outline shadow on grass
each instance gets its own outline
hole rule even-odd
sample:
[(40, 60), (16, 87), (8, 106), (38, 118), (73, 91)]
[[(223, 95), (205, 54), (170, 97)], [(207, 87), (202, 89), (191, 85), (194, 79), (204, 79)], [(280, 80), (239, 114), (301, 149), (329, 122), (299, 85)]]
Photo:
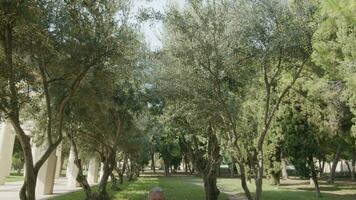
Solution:
[[(346, 189), (350, 189), (352, 188), (347, 188), (335, 186), (332, 186), (328, 187), (320, 187), (320, 189), (322, 192), (325, 191), (330, 191), (328, 192), (337, 191), (341, 191)], [(315, 188), (309, 187), (299, 187), (301, 188), (296, 188), (296, 190), (309, 191), (315, 191)]]
[[(151, 189), (157, 186), (161, 187), (165, 193), (167, 199), (172, 200), (201, 200), (205, 199), (204, 194), (204, 189), (202, 185), (202, 179), (197, 177), (144, 177), (134, 182), (129, 182), (125, 181), (124, 185), (120, 185), (121, 191), (110, 191), (110, 182), (107, 186), (109, 193), (113, 200), (117, 199), (124, 200), (144, 200)], [(303, 182), (296, 184), (291, 184), (298, 187), (293, 188), (286, 188), (276, 189), (270, 188), (263, 191), (263, 200), (316, 200), (315, 192), (312, 187), (308, 188), (302, 186)], [(342, 185), (338, 188), (334, 186), (322, 185), (322, 193), (323, 197), (319, 200), (356, 200), (356, 194), (350, 194), (353, 189), (347, 188), (344, 193), (341, 191), (336, 194), (330, 194), (330, 191), (335, 191), (340, 190), (347, 185)], [(75, 200), (84, 199), (84, 195), (83, 191), (79, 191), (59, 197), (55, 198), (57, 200)], [(227, 200), (228, 198), (226, 193), (221, 193), (218, 200)], [(233, 190), (242, 192), (241, 188)], [(232, 181), (224, 183), (229, 185)], [(297, 186), (301, 184), (301, 189)], [(240, 193), (242, 197), (245, 194)], [(96, 186), (93, 190), (97, 190)]]
[(309, 181), (304, 181), (302, 182), (292, 182), (284, 183), (280, 183), (280, 186), (283, 186), (281, 187), (286, 186), (296, 186), (300, 185), (300, 186), (304, 185), (308, 185), (309, 183)]
[[(146, 177), (145, 178), (141, 178), (137, 181), (128, 183), (122, 187), (122, 191), (116, 192), (111, 195), (112, 199), (137, 200), (142, 200), (146, 198), (150, 190), (154, 187), (158, 186), (162, 188), (164, 192), (167, 199), (172, 200), (200, 200), (204, 199), (204, 190), (202, 186), (196, 184), (196, 183), (201, 183), (201, 180), (199, 178), (191, 177), (162, 177), (158, 178)], [(228, 199), (226, 194), (222, 193), (219, 198), (219, 200), (226, 200)]]
[[(319, 199), (316, 197), (316, 193), (313, 191), (303, 191), (299, 190), (295, 191), (291, 190), (286, 190), (280, 189), (282, 190), (274, 190), (276, 191), (267, 190), (263, 191), (262, 199), (264, 200), (354, 200), (356, 199), (356, 195), (354, 194), (334, 194), (322, 192), (321, 191), (322, 197)], [(244, 196), (244, 192), (240, 192), (239, 195)]]
[[(356, 185), (352, 183), (341, 183), (331, 184), (323, 183), (319, 185), (321, 186), (320, 187), (321, 191), (331, 191), (329, 192), (336, 191), (350, 190), (354, 190), (356, 189)], [(315, 190), (314, 187), (307, 187), (303, 186), (305, 187), (301, 187), (295, 188), (298, 190), (313, 191)]]
[[(287, 191), (279, 190), (277, 191), (264, 191), (263, 194), (263, 200), (302, 200), (300, 199), (307, 200), (317, 200), (316, 193), (311, 191)], [(323, 193), (322, 191), (322, 200), (355, 200), (356, 196), (351, 194), (337, 194)]]
[[(205, 199), (204, 188), (199, 184), (203, 181), (199, 178), (193, 177), (170, 177), (150, 178), (146, 177), (144, 178), (140, 178), (138, 181), (130, 183), (121, 191), (114, 194), (112, 199), (119, 199), (142, 200), (146, 198), (150, 190), (154, 187), (158, 186), (162, 188), (164, 192), (167, 199), (172, 200), (201, 200)], [(218, 200), (227, 200), (227, 194), (221, 193)]]

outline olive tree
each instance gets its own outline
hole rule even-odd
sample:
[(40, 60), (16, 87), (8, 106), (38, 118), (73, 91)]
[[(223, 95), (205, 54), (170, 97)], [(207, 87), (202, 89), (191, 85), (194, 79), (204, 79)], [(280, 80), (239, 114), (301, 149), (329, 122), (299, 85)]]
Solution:
[[(63, 137), (63, 130), (64, 114), (68, 104), (78, 89), (87, 72), (101, 64), (110, 56), (113, 48), (112, 37), (112, 30), (114, 18), (113, 6), (110, 1), (91, 4), (75, 1), (70, 2), (64, 1), (2, 1), (0, 5), (1, 25), (0, 33), (1, 44), (0, 57), (1, 68), (0, 75), (1, 93), (0, 108), (3, 116), (11, 121), (24, 153), (26, 174), (24, 183), (20, 191), (20, 199), (34, 200), (37, 174), (43, 164), (60, 143)], [(35, 162), (31, 153), (31, 135), (25, 134), (23, 126), (26, 107), (35, 115), (43, 113), (44, 128), (40, 132), (44, 131), (44, 145), (47, 147), (44, 154)], [(33, 108), (38, 109), (44, 112), (33, 111)]]

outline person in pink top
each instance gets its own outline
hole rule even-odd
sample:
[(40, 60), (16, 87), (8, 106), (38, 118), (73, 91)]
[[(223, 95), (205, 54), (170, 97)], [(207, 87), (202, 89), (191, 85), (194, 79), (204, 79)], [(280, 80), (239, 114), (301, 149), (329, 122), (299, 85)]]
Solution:
[(166, 198), (165, 198), (163, 190), (159, 187), (156, 187), (152, 189), (149, 194), (147, 198), (147, 200), (166, 200)]

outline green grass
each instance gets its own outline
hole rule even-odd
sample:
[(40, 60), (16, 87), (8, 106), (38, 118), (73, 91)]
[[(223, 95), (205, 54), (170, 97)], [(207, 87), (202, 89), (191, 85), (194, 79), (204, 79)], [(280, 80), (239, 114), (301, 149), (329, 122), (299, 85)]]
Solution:
[[(108, 190), (112, 199), (121, 200), (141, 200), (145, 199), (150, 189), (156, 186), (160, 186), (163, 189), (168, 200), (204, 200), (204, 192), (201, 179), (196, 177), (140, 177), (138, 181), (127, 183), (119, 187), (123, 190), (118, 192), (114, 192), (109, 189), (111, 185), (108, 185)], [(263, 200), (316, 200), (315, 193), (313, 187), (309, 186), (309, 181), (301, 180), (296, 180), (282, 181), (281, 186), (278, 188), (269, 184), (266, 179), (264, 183)], [(323, 196), (321, 200), (356, 200), (356, 185), (349, 182), (340, 182), (335, 185), (328, 185), (324, 182), (321, 182), (321, 187)], [(225, 178), (218, 179), (218, 187), (223, 191), (218, 200), (227, 200), (227, 195), (223, 192), (231, 192), (243, 194), (243, 190), (241, 188), (239, 179)], [(81, 190), (77, 192), (70, 193), (60, 197), (54, 198), (54, 200), (79, 200), (84, 199), (84, 194)], [(254, 189), (253, 184), (250, 184), (251, 192)], [(94, 187), (95, 191), (98, 188)]]
[(5, 182), (9, 182), (22, 181), (24, 180), (24, 177), (21, 175), (11, 175), (7, 177), (6, 176)]
[[(154, 187), (157, 186), (161, 187), (164, 191), (167, 199), (174, 200), (185, 200), (200, 199), (204, 199), (204, 192), (203, 188), (199, 184), (201, 183), (200, 179), (191, 177), (160, 177), (158, 178), (143, 178), (139, 179), (139, 181), (132, 184), (128, 185), (128, 187), (121, 192), (115, 194), (115, 199), (133, 200), (144, 199), (147, 195), (149, 190)], [(222, 195), (220, 200), (227, 199), (227, 195)]]
[[(292, 180), (282, 181), (280, 187), (273, 186), (267, 181), (269, 180), (264, 180), (263, 193), (263, 200), (317, 200), (315, 193), (314, 187), (310, 186), (308, 180), (300, 180), (296, 179)], [(322, 196), (321, 200), (356, 200), (356, 184), (351, 182), (343, 181), (338, 181), (338, 183), (334, 185), (328, 185), (325, 181), (321, 181), (321, 190)], [(226, 179), (218, 179), (218, 185), (226, 191), (235, 191), (239, 193), (244, 194), (239, 179)], [(251, 188), (251, 193), (255, 189), (253, 182), (249, 187)]]
[[(123, 200), (144, 200), (147, 196), (148, 192), (154, 187), (157, 186), (161, 187), (164, 191), (167, 199), (172, 200), (195, 200), (204, 199), (204, 189), (198, 184), (201, 184), (201, 180), (199, 178), (191, 177), (141, 177), (137, 181), (128, 183), (129, 182), (125, 182), (125, 184), (119, 187), (123, 190), (116, 192), (110, 191), (110, 184), (108, 190), (110, 195), (112, 199)], [(84, 199), (84, 194), (81, 190), (77, 192), (70, 193), (63, 196), (54, 198), (54, 200), (79, 200)], [(218, 200), (226, 200), (228, 195), (222, 194)], [(94, 187), (94, 190), (97, 190), (97, 187)]]

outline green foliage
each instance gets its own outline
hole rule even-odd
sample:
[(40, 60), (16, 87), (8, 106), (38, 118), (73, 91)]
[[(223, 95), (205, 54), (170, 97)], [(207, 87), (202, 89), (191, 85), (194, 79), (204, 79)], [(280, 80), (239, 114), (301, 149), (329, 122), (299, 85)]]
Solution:
[(23, 156), (20, 156), (19, 153), (17, 153), (13, 155), (12, 160), (12, 165), (15, 170), (16, 170), (17, 174), (17, 175), (21, 175), (21, 171), (23, 168), (24, 164), (24, 160)]
[(177, 139), (162, 135), (158, 140), (159, 140), (158, 149), (157, 149), (160, 156), (168, 166), (173, 166), (176, 168), (178, 167), (181, 162), (182, 159), (181, 150), (178, 142)]
[[(313, 59), (316, 63), (324, 68), (326, 76), (331, 80), (342, 82), (346, 86), (343, 92), (343, 95), (353, 114), (355, 117), (355, 98), (356, 84), (355, 80), (356, 72), (355, 64), (356, 50), (355, 48), (356, 44), (356, 37), (355, 26), (356, 16), (355, 12), (356, 8), (356, 2), (348, 0), (342, 1), (328, 0), (322, 2), (320, 12), (321, 17), (320, 21), (320, 25), (314, 35), (313, 40), (314, 53), (313, 54)], [(353, 133), (355, 133), (355, 128), (353, 128)]]
[(285, 135), (285, 150), (290, 157), (290, 160), (296, 168), (301, 176), (309, 178), (311, 173), (310, 168), (314, 166), (310, 162), (310, 158), (319, 157), (321, 150), (318, 135), (320, 131), (316, 123), (311, 120), (308, 113), (305, 113), (305, 109), (302, 108), (302, 102), (295, 102), (286, 109), (283, 117), (283, 121), (281, 121), (281, 128)]
[[(355, 148), (356, 134), (356, 31), (356, 3), (352, 0), (299, 1), (276, 0), (260, 1), (240, 0), (236, 1), (224, 0), (213, 1), (191, 0), (181, 9), (174, 6), (168, 7), (164, 14), (150, 9), (142, 9), (137, 17), (139, 23), (149, 20), (161, 20), (163, 24), (163, 48), (153, 53), (142, 44), (142, 36), (130, 17), (130, 3), (126, 1), (50, 1), (5, 1), (0, 3), (0, 105), (1, 119), (10, 117), (13, 123), (23, 126), (23, 121), (32, 120), (37, 125), (31, 132), (33, 142), (53, 144), (56, 140), (61, 141), (63, 121), (68, 141), (64, 148), (74, 144), (79, 148), (80, 159), (84, 161), (96, 156), (104, 160), (129, 160), (128, 174), (139, 174), (140, 168), (148, 163), (151, 154), (157, 153), (168, 166), (178, 166), (182, 159), (188, 157), (198, 172), (205, 178), (213, 176), (223, 154), (226, 162), (245, 165), (247, 178), (256, 177), (257, 200), (262, 188), (263, 171), (277, 178), (281, 171), (281, 160), (288, 158), (302, 176), (309, 177), (316, 160), (331, 160), (336, 146), (343, 146), (342, 158), (349, 159)], [(19, 170), (24, 158), (17, 143), (13, 160), (14, 167)]]

